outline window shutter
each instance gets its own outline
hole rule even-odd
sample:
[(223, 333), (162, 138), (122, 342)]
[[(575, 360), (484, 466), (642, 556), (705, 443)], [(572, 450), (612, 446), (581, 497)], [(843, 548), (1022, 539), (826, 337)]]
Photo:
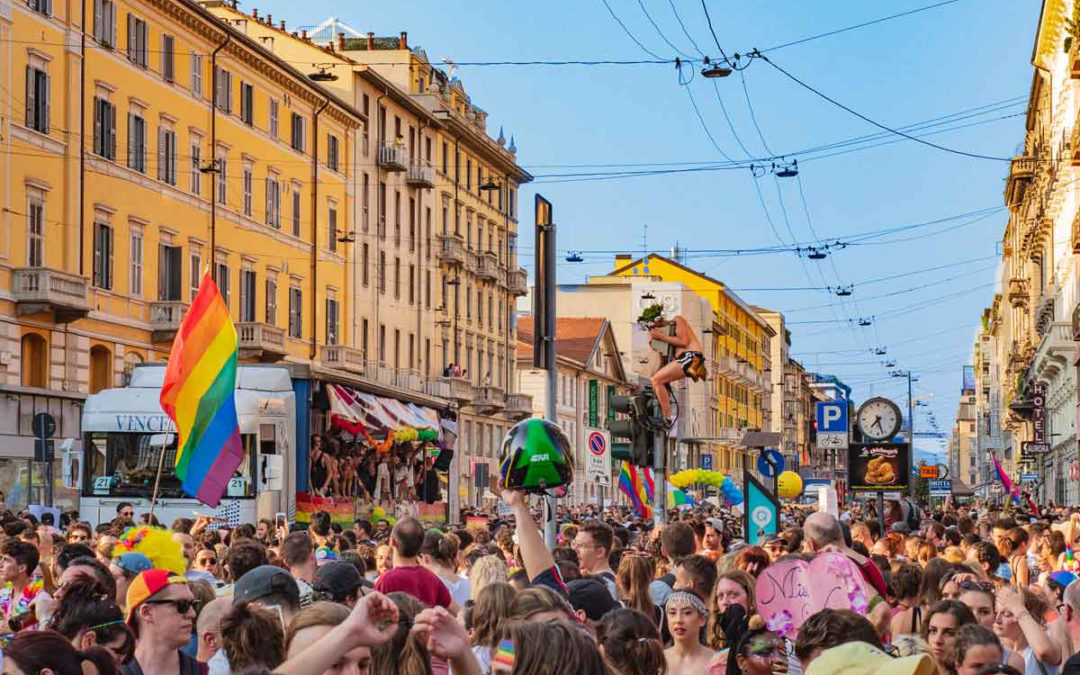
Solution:
[(94, 0), (93, 15), (93, 29), (94, 37), (100, 41), (103, 41), (105, 37), (104, 32), (104, 15), (103, 0)]
[(47, 73), (42, 73), (43, 89), (43, 96), (40, 102), (40, 109), (42, 113), (41, 126), (40, 128), (42, 132), (48, 134), (50, 129), (50, 105), (51, 97), (50, 93), (51, 89), (50, 78)]
[(106, 286), (109, 290), (113, 288), (113, 232), (111, 227), (105, 227), (106, 251), (106, 267), (107, 273), (106, 282)]
[(129, 13), (127, 16), (127, 55), (130, 60), (134, 61), (136, 57), (137, 42), (136, 31), (136, 24), (133, 15)]
[(176, 136), (174, 132), (170, 139), (170, 155), (169, 160), (170, 166), (171, 184), (176, 185), (178, 177), (178, 155), (176, 147)]
[(117, 110), (116, 106), (108, 102), (105, 106), (109, 119), (108, 139), (109, 143), (107, 157), (112, 160), (116, 160), (116, 152), (117, 134), (116, 130)]
[(36, 108), (36, 95), (37, 89), (35, 79), (35, 69), (28, 64), (25, 69), (26, 75), (26, 93), (25, 100), (26, 110), (25, 125), (29, 128), (36, 128), (35, 114)]
[(108, 19), (107, 27), (109, 32), (107, 36), (110, 47), (115, 48), (117, 44), (117, 39), (116, 32), (117, 28), (116, 13), (116, 6), (114, 1), (107, 3), (106, 8)]
[(165, 180), (167, 175), (166, 166), (165, 139), (165, 135), (166, 131), (164, 127), (159, 126), (158, 130), (157, 151), (157, 178), (160, 180)]
[(94, 103), (93, 130), (93, 147), (95, 152), (99, 154), (103, 154), (102, 149), (101, 137), (102, 133), (102, 108), (100, 100), (95, 98)]
[(135, 136), (135, 132), (134, 117), (133, 113), (129, 112), (127, 118), (127, 165), (134, 168), (135, 144), (134, 140)]
[(168, 254), (168, 246), (159, 243), (158, 280), (158, 300), (168, 300), (168, 272), (167, 268), (169, 263)]

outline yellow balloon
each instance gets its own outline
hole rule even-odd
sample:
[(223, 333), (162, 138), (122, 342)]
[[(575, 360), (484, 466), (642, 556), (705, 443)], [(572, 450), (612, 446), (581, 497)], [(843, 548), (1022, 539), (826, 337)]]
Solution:
[(779, 475), (777, 488), (779, 497), (785, 499), (792, 499), (797, 497), (803, 492), (803, 482), (798, 473), (791, 471), (784, 471)]

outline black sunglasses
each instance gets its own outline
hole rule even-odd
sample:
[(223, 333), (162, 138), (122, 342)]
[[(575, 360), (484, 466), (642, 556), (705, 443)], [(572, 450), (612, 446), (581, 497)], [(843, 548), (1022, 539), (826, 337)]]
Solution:
[(199, 607), (199, 601), (195, 599), (163, 599), (161, 600), (149, 600), (144, 604), (155, 605), (163, 605), (167, 604), (172, 605), (179, 614), (186, 614), (189, 610), (193, 610), (197, 611)]

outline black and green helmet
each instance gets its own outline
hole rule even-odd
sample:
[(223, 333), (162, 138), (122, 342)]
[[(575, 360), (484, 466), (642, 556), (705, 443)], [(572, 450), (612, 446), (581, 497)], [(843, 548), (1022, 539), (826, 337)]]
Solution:
[(505, 489), (527, 492), (545, 492), (553, 489), (557, 494), (564, 494), (573, 480), (574, 472), (572, 447), (568, 438), (557, 424), (543, 419), (534, 418), (520, 421), (504, 436), (500, 466), (500, 486)]

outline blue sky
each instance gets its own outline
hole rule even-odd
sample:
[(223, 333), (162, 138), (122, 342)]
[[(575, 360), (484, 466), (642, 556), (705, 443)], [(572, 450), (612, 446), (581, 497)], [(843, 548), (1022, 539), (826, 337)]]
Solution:
[[(800, 181), (763, 176), (757, 183), (773, 226), (767, 220), (749, 169), (689, 172), (608, 180), (540, 182), (521, 190), (523, 264), (531, 251), (531, 203), (536, 190), (554, 202), (560, 250), (583, 250), (586, 262), (561, 264), (559, 282), (572, 283), (609, 270), (615, 248), (642, 250), (646, 224), (649, 248), (660, 253), (677, 243), (691, 251), (687, 263), (727, 282), (749, 302), (786, 311), (792, 324), (793, 351), (808, 369), (837, 374), (854, 386), (856, 401), (872, 394), (906, 398), (906, 381), (892, 378), (871, 347), (888, 346), (888, 359), (920, 376), (914, 392), (929, 402), (916, 418), (916, 431), (928, 430), (930, 412), (947, 433), (954, 419), (961, 378), (982, 309), (992, 297), (995, 257), (1007, 214), (1003, 208), (873, 239), (815, 262), (788, 252), (740, 257), (709, 255), (704, 250), (787, 246), (941, 219), (1002, 206), (1007, 163), (963, 157), (906, 141), (821, 159), (799, 153)], [(683, 87), (671, 65), (584, 67), (461, 67), (457, 70), (474, 102), (489, 112), (489, 130), (515, 136), (519, 161), (535, 175), (605, 170), (571, 165), (723, 162), (746, 157), (725, 120), (718, 98), (723, 101), (738, 139), (754, 157), (785, 153), (880, 131), (813, 95), (760, 60), (738, 75), (711, 81), (698, 76)], [(999, 103), (953, 125), (979, 124), (926, 137), (929, 141), (973, 153), (1008, 158), (1023, 141), (1023, 114), (1031, 80), (1030, 58), (1040, 4), (1032, 0), (959, 0), (939, 8), (765, 54), (778, 66), (866, 116), (895, 127)], [(257, 4), (291, 26), (316, 24), (334, 15), (362, 31), (391, 36), (408, 30), (410, 45), (424, 47), (432, 61), (651, 59), (614, 20), (602, 0), (349, 2), (312, 0), (301, 3), (276, 1)], [(895, 2), (777, 0), (731, 4), (707, 0), (717, 36), (728, 55), (760, 49), (931, 4), (931, 0)], [(647, 49), (665, 59), (677, 56), (647, 19), (643, 7), (672, 45), (689, 55), (718, 55), (699, 0), (607, 0), (612, 10)], [(853, 283), (855, 294), (842, 300), (826, 290), (761, 291), (754, 288), (835, 287)], [(719, 150), (710, 140), (690, 103), (692, 95)], [(872, 283), (860, 283), (936, 267), (940, 269)], [(872, 316), (872, 326), (860, 328), (847, 320)], [(761, 135), (748, 110), (747, 91)]]

